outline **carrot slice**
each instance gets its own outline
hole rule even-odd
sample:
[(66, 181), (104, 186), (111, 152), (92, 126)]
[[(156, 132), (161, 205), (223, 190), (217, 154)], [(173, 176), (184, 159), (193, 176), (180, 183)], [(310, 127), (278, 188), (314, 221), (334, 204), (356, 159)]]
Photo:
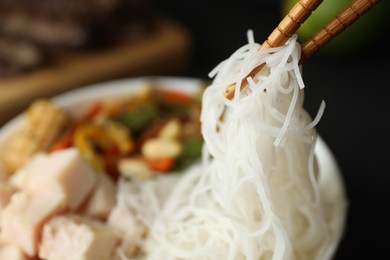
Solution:
[(53, 145), (50, 149), (50, 153), (68, 148), (72, 146), (73, 144), (73, 136), (74, 132), (72, 131), (70, 131), (67, 133), (60, 139), (55, 143)]
[(173, 168), (175, 164), (175, 160), (172, 158), (151, 159), (146, 159), (145, 157), (145, 161), (151, 169), (162, 172), (167, 172)]
[(90, 120), (98, 114), (101, 110), (103, 106), (102, 105), (100, 102), (99, 102), (92, 104), (92, 105), (86, 113), (83, 118), (83, 120), (88, 121)]
[(178, 91), (170, 90), (161, 90), (160, 93), (159, 92), (161, 98), (166, 101), (171, 102), (187, 105), (193, 103), (193, 98), (192, 96)]

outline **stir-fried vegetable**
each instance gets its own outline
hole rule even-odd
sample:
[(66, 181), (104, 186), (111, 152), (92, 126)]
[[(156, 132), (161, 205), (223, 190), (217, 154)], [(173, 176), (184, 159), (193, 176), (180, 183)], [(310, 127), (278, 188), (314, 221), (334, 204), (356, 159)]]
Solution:
[(136, 107), (132, 109), (126, 110), (118, 114), (113, 117), (114, 119), (127, 127), (134, 133), (138, 133), (144, 129), (154, 121), (158, 115), (158, 109), (156, 104), (152, 103), (146, 103), (148, 104), (143, 104)]
[(177, 91), (153, 88), (141, 95), (115, 100), (106, 100), (92, 104), (79, 121), (75, 122), (73, 127), (56, 141), (51, 148), (51, 152), (73, 146), (77, 147), (83, 156), (97, 172), (105, 172), (116, 179), (121, 174), (138, 178), (152, 177), (153, 173), (166, 173), (183, 169), (200, 157), (203, 141), (200, 132), (200, 124), (199, 119), (201, 108), (200, 94), (193, 96)]
[[(188, 95), (183, 92), (174, 90), (150, 87), (128, 97), (120, 97), (116, 99), (102, 100), (90, 105), (86, 112), (76, 120), (69, 117), (67, 131), (57, 135), (55, 139), (50, 142), (46, 151), (51, 153), (71, 147), (76, 147), (95, 171), (109, 174), (112, 178), (117, 179), (121, 174), (138, 178), (149, 178), (155, 173), (165, 173), (179, 171), (200, 158), (203, 141), (200, 131), (201, 94), (202, 90), (196, 95)], [(56, 129), (58, 125), (44, 125), (45, 129)], [(45, 118), (46, 114), (41, 112), (40, 117)], [(47, 99), (46, 103), (53, 105)]]

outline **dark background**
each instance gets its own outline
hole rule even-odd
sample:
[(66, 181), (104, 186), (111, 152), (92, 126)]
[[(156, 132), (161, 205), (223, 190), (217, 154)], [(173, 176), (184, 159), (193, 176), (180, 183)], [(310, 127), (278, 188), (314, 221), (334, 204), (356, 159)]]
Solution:
[[(390, 67), (388, 61), (390, 57), (387, 42), (381, 37), (373, 38), (371, 47), (347, 54), (331, 54), (320, 51), (303, 64), (303, 78), (306, 85), (306, 108), (313, 116), (317, 111), (322, 99), (326, 102), (325, 113), (317, 128), (319, 133), (331, 149), (339, 163), (345, 182), (349, 205), (346, 231), (335, 259), (381, 259), (388, 254), (389, 242), (390, 216), (388, 212), (390, 195), (389, 147), (390, 143), (389, 138), (390, 133), (388, 107), (390, 100), (388, 95)], [(253, 29), (256, 42), (262, 43), (282, 19), (279, 0), (246, 0), (225, 2), (200, 0), (192, 1), (154, 0), (155, 4), (160, 10), (174, 18), (187, 27), (193, 36), (193, 59), (188, 70), (182, 75), (174, 75), (208, 79), (208, 73), (221, 61), (227, 58), (237, 49), (247, 43), (246, 33), (248, 29)], [(387, 30), (383, 24), (383, 36)], [(351, 47), (355, 43), (351, 40)]]

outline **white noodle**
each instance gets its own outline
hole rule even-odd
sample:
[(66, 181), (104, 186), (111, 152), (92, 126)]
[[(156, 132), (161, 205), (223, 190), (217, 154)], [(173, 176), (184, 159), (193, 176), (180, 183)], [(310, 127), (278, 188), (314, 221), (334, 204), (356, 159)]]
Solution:
[[(230, 57), (218, 65), (210, 74), (214, 79), (203, 95), (201, 116), (202, 132), (205, 142), (202, 154), (202, 162), (191, 167), (182, 177), (172, 178), (164, 182), (160, 179), (132, 185), (124, 194), (129, 207), (136, 210), (139, 218), (149, 227), (149, 234), (142, 248), (146, 259), (274, 259), (294, 259), (305, 260), (328, 259), (335, 245), (325, 216), (314, 168), (314, 147), (317, 136), (314, 128), (319, 121), (325, 107), (323, 102), (316, 117), (313, 121), (303, 107), (303, 81), (299, 64), (300, 48), (295, 35), (282, 47), (258, 51), (260, 45), (254, 42), (252, 31), (248, 31), (248, 44), (240, 48)], [(255, 67), (266, 62), (265, 68), (252, 78), (247, 78), (248, 86), (245, 90), (239, 91), (241, 80)], [(223, 95), (225, 87), (237, 82), (234, 100), (227, 100)]]

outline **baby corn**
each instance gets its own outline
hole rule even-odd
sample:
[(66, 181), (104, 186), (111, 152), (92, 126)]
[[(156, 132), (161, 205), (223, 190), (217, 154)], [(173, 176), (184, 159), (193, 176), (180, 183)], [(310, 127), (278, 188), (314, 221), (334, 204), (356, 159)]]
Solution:
[(57, 107), (48, 100), (40, 99), (31, 104), (24, 116), (22, 124), (19, 130), (11, 137), (4, 150), (7, 151), (3, 156), (4, 163), (9, 171), (13, 172), (23, 165), (35, 153), (48, 150), (55, 140), (66, 130), (70, 123), (70, 119), (66, 112)]

